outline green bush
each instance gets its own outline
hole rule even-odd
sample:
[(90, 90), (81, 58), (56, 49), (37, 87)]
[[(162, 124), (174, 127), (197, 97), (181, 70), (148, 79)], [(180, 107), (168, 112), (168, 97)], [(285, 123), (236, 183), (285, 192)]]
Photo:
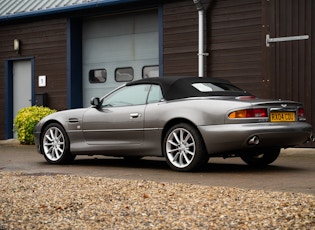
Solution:
[(13, 131), (17, 133), (17, 137), (21, 144), (27, 144), (29, 145), (34, 144), (34, 138), (33, 131), (36, 124), (44, 117), (57, 111), (49, 108), (40, 106), (29, 106), (31, 107), (22, 108), (22, 109), (18, 111), (17, 115), (14, 120), (14, 127)]

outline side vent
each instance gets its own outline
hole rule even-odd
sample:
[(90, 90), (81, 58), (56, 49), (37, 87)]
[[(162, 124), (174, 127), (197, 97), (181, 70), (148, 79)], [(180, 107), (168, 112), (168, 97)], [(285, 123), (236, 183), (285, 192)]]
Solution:
[(69, 120), (69, 123), (76, 123), (80, 121), (76, 118), (69, 118), (68, 122)]

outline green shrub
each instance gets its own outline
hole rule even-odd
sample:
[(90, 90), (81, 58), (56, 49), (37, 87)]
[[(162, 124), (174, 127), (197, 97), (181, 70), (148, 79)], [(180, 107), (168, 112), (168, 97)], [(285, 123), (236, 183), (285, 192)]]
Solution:
[(34, 144), (34, 138), (33, 131), (36, 124), (44, 117), (57, 111), (49, 108), (40, 106), (29, 106), (31, 107), (22, 108), (22, 109), (18, 111), (17, 115), (14, 120), (14, 127), (13, 131), (17, 133), (17, 137), (21, 144), (30, 144), (28, 145)]

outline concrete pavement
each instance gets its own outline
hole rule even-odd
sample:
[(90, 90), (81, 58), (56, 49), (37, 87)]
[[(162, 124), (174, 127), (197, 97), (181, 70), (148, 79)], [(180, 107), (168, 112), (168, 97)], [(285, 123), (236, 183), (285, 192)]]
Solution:
[(294, 148), (283, 150), (277, 160), (266, 168), (258, 168), (250, 167), (243, 162), (240, 158), (210, 158), (209, 163), (203, 171), (197, 172), (181, 173), (170, 170), (166, 163), (164, 158), (153, 158), (147, 157), (142, 160), (134, 162), (127, 161), (121, 158), (117, 158), (100, 156), (78, 156), (74, 162), (70, 165), (55, 165), (47, 163), (43, 156), (38, 153), (34, 145), (20, 145), (17, 140), (2, 140), (0, 143), (0, 171), (5, 172), (18, 172), (29, 175), (44, 175), (67, 174), (83, 176), (101, 177), (132, 180), (145, 180), (176, 183), (182, 183), (195, 184), (207, 186), (215, 186), (234, 187), (248, 189), (306, 193), (315, 195), (315, 149), (301, 148)]

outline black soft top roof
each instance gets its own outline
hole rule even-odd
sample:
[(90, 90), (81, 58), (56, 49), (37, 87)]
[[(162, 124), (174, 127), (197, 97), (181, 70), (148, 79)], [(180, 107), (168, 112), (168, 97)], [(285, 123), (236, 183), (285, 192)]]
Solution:
[[(155, 77), (153, 78), (147, 78), (127, 83), (127, 85), (149, 84), (153, 84), (160, 85), (163, 93), (164, 99), (168, 100), (172, 100), (191, 97), (196, 97), (217, 96), (235, 96), (250, 95), (250, 94), (240, 89), (239, 89), (228, 81), (223, 79), (218, 78), (202, 77), (203, 78), (197, 77)], [(239, 90), (229, 91), (220, 91), (202, 92), (191, 85), (195, 83), (210, 83), (222, 85), (227, 85)]]

